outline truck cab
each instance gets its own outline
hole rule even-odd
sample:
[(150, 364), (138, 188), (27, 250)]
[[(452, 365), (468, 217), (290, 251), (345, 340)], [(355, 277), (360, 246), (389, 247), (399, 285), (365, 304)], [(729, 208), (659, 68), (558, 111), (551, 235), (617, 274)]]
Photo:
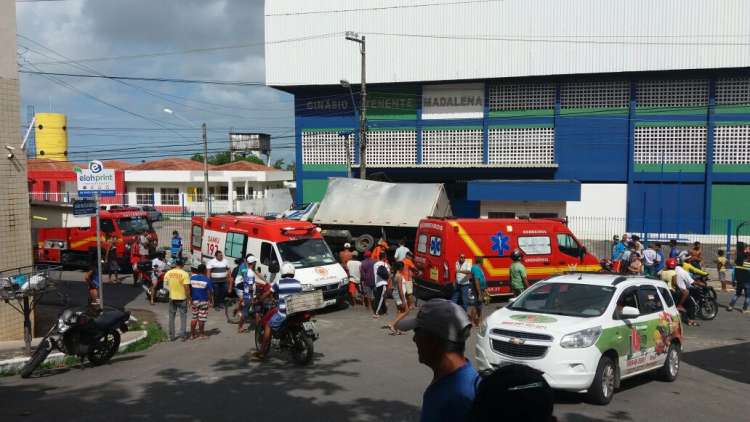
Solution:
[(598, 259), (587, 251), (561, 219), (480, 219), (428, 218), (420, 221), (415, 241), (415, 263), (421, 274), (416, 281), (416, 295), (421, 299), (447, 296), (451, 293), (456, 276), (456, 262), (462, 253), (472, 265), (478, 256), (483, 259), (481, 268), (487, 281), (489, 295), (495, 296), (512, 294), (509, 281), (509, 269), (512, 262), (510, 255), (514, 249), (519, 249), (523, 256), (522, 262), (526, 268), (529, 281), (541, 280), (553, 275), (572, 271), (591, 272), (601, 270)]
[[(38, 229), (35, 251), (35, 259), (37, 263), (48, 264), (56, 264), (76, 268), (87, 268), (92, 258), (92, 253), (96, 253), (96, 217), (91, 216), (87, 227), (45, 228)], [(117, 238), (115, 242), (118, 260), (121, 268), (130, 268), (130, 246), (138, 236), (145, 234), (155, 243), (159, 240), (145, 212), (132, 208), (120, 208), (107, 211), (100, 211), (100, 225), (102, 236), (101, 240)]]
[(190, 245), (192, 258), (191, 265), (196, 266), (213, 258), (217, 251), (222, 251), (233, 268), (235, 259), (241, 259), (252, 253), (258, 260), (256, 270), (266, 281), (275, 282), (281, 275), (277, 273), (282, 262), (289, 262), (295, 266), (295, 278), (301, 282), (304, 291), (321, 290), (324, 298), (324, 306), (341, 305), (345, 302), (348, 280), (346, 272), (336, 260), (321, 235), (318, 227), (308, 222), (247, 215), (219, 215), (209, 217), (206, 222), (203, 217), (193, 217), (192, 221)]

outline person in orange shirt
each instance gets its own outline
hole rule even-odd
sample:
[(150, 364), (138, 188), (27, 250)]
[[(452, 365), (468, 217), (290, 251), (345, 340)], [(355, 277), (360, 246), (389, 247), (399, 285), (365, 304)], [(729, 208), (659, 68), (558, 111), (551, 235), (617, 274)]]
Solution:
[(414, 276), (418, 275), (418, 271), (415, 266), (413, 260), (413, 255), (410, 251), (406, 253), (406, 257), (402, 260), (403, 264), (402, 275), (404, 281), (405, 293), (409, 310), (415, 308), (415, 301), (413, 291), (413, 280)]
[(388, 249), (388, 245), (387, 241), (381, 238), (378, 242), (378, 244), (373, 248), (372, 253), (372, 259), (375, 261), (379, 261), (381, 258), (382, 254), (386, 254)]

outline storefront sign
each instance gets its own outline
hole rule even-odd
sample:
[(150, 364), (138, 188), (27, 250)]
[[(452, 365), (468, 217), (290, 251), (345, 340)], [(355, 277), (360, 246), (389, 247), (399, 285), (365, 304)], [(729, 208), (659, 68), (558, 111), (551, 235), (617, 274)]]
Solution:
[(90, 162), (87, 169), (75, 168), (78, 193), (79, 197), (91, 197), (97, 194), (101, 196), (115, 196), (116, 187), (115, 186), (115, 177), (114, 170), (106, 169), (101, 161), (94, 160)]
[(484, 85), (480, 83), (475, 84), (427, 85), (423, 87), (422, 106), (422, 119), (459, 119), (482, 118), (483, 116), (485, 98), (484, 93)]

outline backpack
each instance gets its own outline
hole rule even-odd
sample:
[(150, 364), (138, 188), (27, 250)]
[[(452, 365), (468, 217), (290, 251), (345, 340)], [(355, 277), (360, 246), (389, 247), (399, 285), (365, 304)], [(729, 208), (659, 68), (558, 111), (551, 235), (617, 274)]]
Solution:
[(388, 280), (390, 278), (390, 274), (386, 266), (384, 265), (380, 265), (377, 270), (377, 274), (380, 278), (384, 280)]
[(239, 273), (240, 265), (237, 265), (231, 272), (231, 276), (233, 280), (236, 280)]

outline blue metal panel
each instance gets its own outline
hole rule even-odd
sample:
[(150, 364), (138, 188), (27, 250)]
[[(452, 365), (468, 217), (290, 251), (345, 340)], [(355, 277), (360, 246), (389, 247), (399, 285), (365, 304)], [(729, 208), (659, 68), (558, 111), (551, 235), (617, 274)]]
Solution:
[(301, 181), (303, 178), (302, 174), (303, 174), (302, 146), (301, 125), (300, 118), (295, 114), (295, 171), (297, 182), (294, 201), (295, 201), (295, 205), (301, 204), (303, 199), (303, 189)]
[(714, 130), (715, 124), (715, 109), (716, 103), (715, 99), (716, 91), (716, 80), (712, 78), (709, 82), (709, 99), (707, 117), (706, 161), (704, 189), (704, 232), (709, 233), (711, 224), (712, 189), (713, 161)]
[(580, 201), (580, 182), (559, 180), (543, 181), (536, 180), (532, 181), (498, 180), (479, 180), (467, 182), (467, 199), (476, 201), (489, 200), (532, 201)]
[(612, 116), (602, 117), (597, 115), (569, 117), (563, 115), (558, 118), (555, 126), (555, 144), (557, 155), (558, 170), (555, 179), (575, 179), (584, 182), (594, 181), (625, 182), (627, 178), (627, 169), (628, 126), (627, 119), (622, 116)]
[[(634, 154), (635, 132), (635, 116), (637, 104), (637, 82), (631, 79), (629, 92), (629, 106), (627, 128), (627, 139), (625, 155), (626, 159), (627, 177), (627, 188), (628, 196), (633, 189), (634, 177)], [(626, 211), (626, 219), (630, 219), (630, 206)]]
[(704, 191), (703, 183), (671, 183), (667, 184), (651, 183), (634, 183), (628, 191), (628, 205), (627, 230), (639, 232), (644, 230), (653, 233), (671, 233), (675, 234), (704, 233), (704, 208), (702, 202)]

